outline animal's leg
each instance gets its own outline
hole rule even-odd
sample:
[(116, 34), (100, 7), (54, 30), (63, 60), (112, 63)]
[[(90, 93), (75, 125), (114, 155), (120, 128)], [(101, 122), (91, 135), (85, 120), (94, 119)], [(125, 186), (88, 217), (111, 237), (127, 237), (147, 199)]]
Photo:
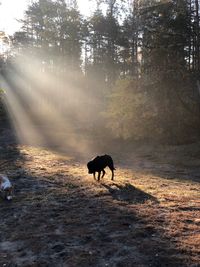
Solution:
[(112, 176), (111, 180), (114, 180), (114, 170), (110, 170), (112, 171)]
[(98, 174), (98, 181), (100, 181), (100, 177), (101, 171), (99, 171)]
[(7, 190), (9, 191), (6, 191), (5, 198), (7, 200), (11, 200), (12, 199), (12, 195), (11, 190)]
[(96, 180), (95, 173), (94, 171), (93, 176), (95, 181)]
[(103, 168), (103, 173), (101, 178), (103, 178), (105, 174), (106, 173), (104, 169)]

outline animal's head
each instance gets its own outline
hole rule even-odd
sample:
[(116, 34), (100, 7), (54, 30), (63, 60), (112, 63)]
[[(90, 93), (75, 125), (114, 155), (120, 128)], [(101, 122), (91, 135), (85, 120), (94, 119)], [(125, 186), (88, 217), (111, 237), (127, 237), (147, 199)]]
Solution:
[(87, 165), (88, 171), (89, 175), (90, 174), (94, 173), (94, 168), (93, 163), (91, 160), (90, 163), (89, 161)]

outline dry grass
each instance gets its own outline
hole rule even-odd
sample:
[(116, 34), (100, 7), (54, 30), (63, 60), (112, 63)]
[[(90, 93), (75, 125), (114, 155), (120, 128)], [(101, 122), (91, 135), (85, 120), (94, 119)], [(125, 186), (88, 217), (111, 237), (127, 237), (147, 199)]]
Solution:
[[(87, 174), (86, 163), (78, 160), (69, 155), (61, 155), (48, 150), (27, 146), (6, 146), (3, 151), (5, 155), (0, 157), (0, 171), (6, 171), (15, 185), (15, 197), (12, 203), (0, 201), (1, 224), (0, 259), (0, 266), (120, 266), (132, 266), (136, 267), (147, 266), (199, 266), (200, 257), (200, 185), (195, 174), (195, 180), (188, 170), (180, 166), (180, 160), (177, 169), (167, 163), (167, 171), (161, 152), (156, 152), (160, 157), (148, 158), (148, 155), (139, 153), (138, 157), (129, 153), (129, 157), (121, 155), (117, 157), (116, 178), (113, 183), (110, 179), (111, 174), (108, 170), (104, 179), (99, 183)], [(143, 165), (148, 160), (148, 164)]]

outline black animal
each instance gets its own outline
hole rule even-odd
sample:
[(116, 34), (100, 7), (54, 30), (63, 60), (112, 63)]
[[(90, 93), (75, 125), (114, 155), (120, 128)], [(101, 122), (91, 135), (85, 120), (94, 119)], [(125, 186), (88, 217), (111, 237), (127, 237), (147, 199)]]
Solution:
[(93, 174), (95, 180), (95, 173), (98, 172), (98, 182), (100, 179), (101, 172), (103, 172), (101, 178), (103, 178), (106, 172), (105, 172), (104, 168), (109, 167), (112, 173), (112, 177), (111, 180), (115, 179), (114, 178), (114, 170), (115, 170), (113, 162), (112, 157), (108, 155), (101, 155), (103, 156), (98, 156), (96, 157), (92, 160), (87, 163), (88, 171), (89, 174)]

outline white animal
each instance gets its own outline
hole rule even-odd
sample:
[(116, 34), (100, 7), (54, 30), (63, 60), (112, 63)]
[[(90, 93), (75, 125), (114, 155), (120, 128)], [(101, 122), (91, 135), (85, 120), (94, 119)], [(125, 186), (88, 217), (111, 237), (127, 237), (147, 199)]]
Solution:
[(13, 198), (13, 187), (10, 181), (6, 175), (4, 175), (0, 174), (0, 190), (3, 194), (5, 198), (5, 199), (10, 200)]

